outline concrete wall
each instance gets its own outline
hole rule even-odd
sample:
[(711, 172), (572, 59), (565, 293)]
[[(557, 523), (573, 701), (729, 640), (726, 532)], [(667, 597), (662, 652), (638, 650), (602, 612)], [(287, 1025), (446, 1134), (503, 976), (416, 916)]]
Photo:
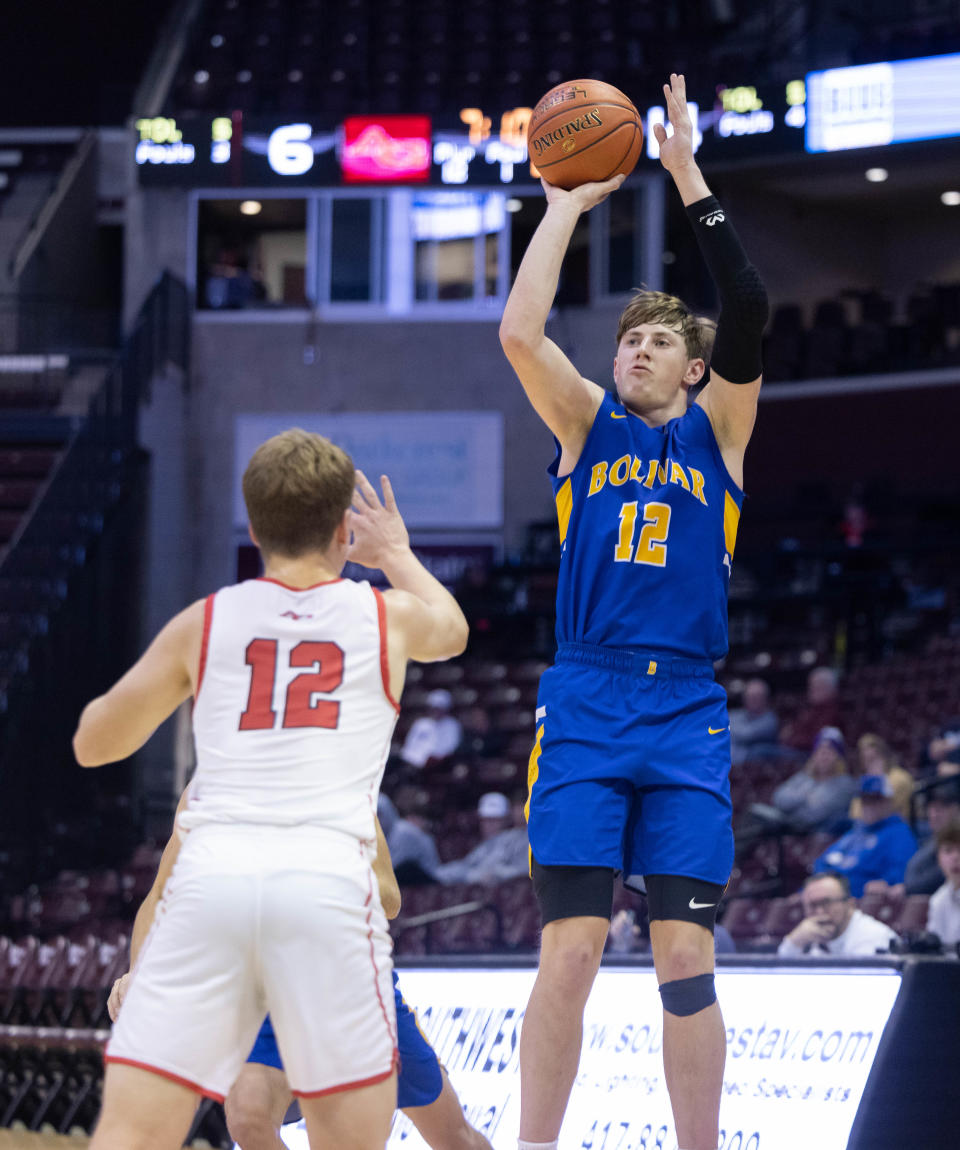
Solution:
[[(154, 430), (154, 444), (159, 451), (165, 434), (185, 443), (184, 541), (189, 541), (188, 595), (198, 595), (235, 577), (230, 511), (234, 422), (237, 414), (280, 411), (496, 410), (505, 420), (505, 542), (508, 552), (520, 549), (528, 523), (553, 519), (552, 495), (543, 471), (553, 454), (552, 438), (532, 411), (497, 342), (496, 321), (463, 323), (388, 322), (328, 323), (300, 314), (259, 319), (248, 313), (234, 316), (205, 314), (195, 318), (189, 390), (182, 418)], [(834, 204), (765, 196), (743, 178), (721, 189), (747, 247), (764, 274), (773, 303), (800, 302), (808, 308), (847, 287), (875, 288), (901, 294), (923, 279), (960, 279), (960, 244), (944, 243), (945, 220), (911, 218), (897, 226), (853, 210), (838, 213)], [(163, 267), (189, 280), (195, 253), (188, 192), (139, 188), (128, 201), (126, 311), (131, 316)], [(564, 311), (551, 322), (549, 333), (587, 377), (609, 386), (617, 305)], [(960, 224), (960, 212), (945, 221)]]
[[(553, 455), (552, 437), (533, 413), (520, 386), (500, 350), (495, 323), (449, 324), (318, 324), (315, 328), (289, 323), (231, 323), (202, 319), (194, 323), (188, 434), (190, 438), (190, 491), (196, 558), (194, 588), (196, 593), (233, 578), (231, 512), (234, 418), (238, 413), (319, 411), (496, 410), (504, 415), (506, 536), (508, 549), (521, 546), (526, 523), (553, 516), (553, 500), (545, 469)], [(315, 346), (314, 363), (304, 363), (304, 346)]]

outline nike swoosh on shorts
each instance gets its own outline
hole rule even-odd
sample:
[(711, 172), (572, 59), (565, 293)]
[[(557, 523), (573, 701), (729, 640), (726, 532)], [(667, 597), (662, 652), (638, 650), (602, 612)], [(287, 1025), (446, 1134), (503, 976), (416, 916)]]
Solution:
[(697, 902), (693, 897), (689, 901), (688, 905), (691, 910), (713, 907), (717, 904), (714, 903), (705, 903)]
[(708, 727), (708, 734), (713, 735), (721, 733), (728, 729), (725, 727), (715, 729), (711, 727)]

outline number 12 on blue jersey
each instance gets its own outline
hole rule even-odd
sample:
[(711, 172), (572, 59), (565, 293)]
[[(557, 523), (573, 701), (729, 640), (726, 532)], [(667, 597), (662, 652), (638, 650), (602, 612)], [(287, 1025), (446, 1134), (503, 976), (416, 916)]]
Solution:
[(668, 504), (660, 502), (650, 502), (643, 505), (642, 518), (643, 525), (635, 551), (634, 544), (638, 507), (638, 501), (622, 503), (619, 516), (620, 524), (618, 540), (614, 554), (615, 562), (637, 562), (659, 567), (665, 566), (667, 555), (667, 538), (670, 524), (671, 508)]

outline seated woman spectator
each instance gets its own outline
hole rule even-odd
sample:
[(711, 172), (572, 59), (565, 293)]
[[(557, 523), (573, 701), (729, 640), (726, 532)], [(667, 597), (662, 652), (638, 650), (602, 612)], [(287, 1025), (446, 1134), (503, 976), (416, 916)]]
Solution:
[[(888, 744), (879, 735), (872, 733), (864, 733), (857, 742), (857, 752), (861, 776), (873, 775), (885, 776), (891, 784), (892, 791), (893, 811), (909, 822), (914, 782), (913, 776), (898, 763), (897, 757)], [(849, 812), (850, 818), (855, 820), (861, 816), (861, 806), (859, 796), (855, 796), (851, 802)]]
[(784, 829), (796, 832), (835, 831), (847, 824), (847, 808), (857, 788), (856, 781), (848, 774), (845, 757), (845, 746), (842, 734), (837, 727), (823, 727), (816, 736), (812, 753), (805, 766), (776, 788), (772, 796), (772, 804), (782, 817)]

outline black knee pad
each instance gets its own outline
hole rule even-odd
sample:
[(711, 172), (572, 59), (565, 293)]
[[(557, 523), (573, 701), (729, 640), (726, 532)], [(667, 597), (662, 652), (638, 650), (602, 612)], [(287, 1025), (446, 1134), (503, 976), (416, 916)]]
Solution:
[(685, 1017), (699, 1012), (716, 1002), (714, 973), (705, 973), (699, 975), (667, 982), (660, 985), (659, 990), (664, 1010), (676, 1016)]
[(534, 858), (532, 862), (531, 874), (543, 925), (559, 919), (582, 916), (611, 918), (613, 901), (614, 873), (613, 868), (578, 866), (543, 866)]
[(649, 918), (651, 922), (657, 919), (686, 921), (700, 925), (713, 932), (717, 913), (717, 908), (725, 886), (683, 876), (669, 875), (644, 875), (648, 901)]

